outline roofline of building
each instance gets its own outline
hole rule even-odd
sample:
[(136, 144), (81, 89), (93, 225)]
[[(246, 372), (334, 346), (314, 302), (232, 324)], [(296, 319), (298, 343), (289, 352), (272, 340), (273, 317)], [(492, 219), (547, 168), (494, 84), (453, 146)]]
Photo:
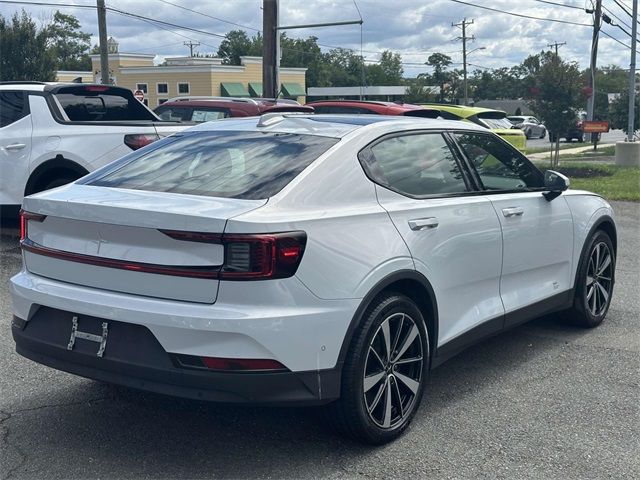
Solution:
[(59, 70), (55, 72), (57, 73), (55, 74), (71, 75), (75, 75), (82, 76), (86, 75), (87, 76), (93, 76), (93, 72), (91, 71), (81, 71), (63, 70)]
[[(120, 67), (120, 74), (130, 74), (175, 73), (204, 73), (227, 72), (245, 72), (245, 66), (227, 65), (177, 65), (173, 66), (150, 66), (128, 67)], [(306, 72), (307, 68), (280, 68), (281, 74)]]
[[(114, 59), (141, 58), (150, 59), (154, 59), (156, 56), (156, 54), (129, 53), (128, 53), (109, 53), (108, 55), (109, 59), (113, 58)], [(89, 55), (92, 60), (101, 58), (99, 54), (93, 54)]]

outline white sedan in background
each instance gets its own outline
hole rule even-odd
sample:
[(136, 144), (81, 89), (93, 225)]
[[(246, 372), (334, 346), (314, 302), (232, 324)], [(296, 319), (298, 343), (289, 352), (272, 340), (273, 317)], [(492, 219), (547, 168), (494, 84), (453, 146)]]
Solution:
[(414, 416), (427, 385), (429, 371), (472, 343), (544, 314), (559, 311), (581, 327), (596, 327), (607, 315), (614, 284), (616, 229), (610, 204), (595, 194), (567, 189), (569, 180), (554, 172), (541, 173), (522, 154), (490, 131), (469, 123), (404, 117), (270, 114), (261, 117), (206, 123), (145, 147), (69, 185), (25, 198), (21, 226), (24, 269), (10, 280), (15, 312), (12, 327), (18, 353), (39, 363), (82, 376), (156, 392), (212, 401), (292, 405), (324, 405), (340, 431), (365, 443), (380, 444), (400, 436)]

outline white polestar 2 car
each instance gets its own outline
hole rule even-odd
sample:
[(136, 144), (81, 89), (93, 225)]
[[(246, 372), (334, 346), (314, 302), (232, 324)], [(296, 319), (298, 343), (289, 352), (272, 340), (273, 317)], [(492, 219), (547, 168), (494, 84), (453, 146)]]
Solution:
[(12, 330), (18, 354), (42, 364), (96, 380), (167, 394), (212, 401), (288, 405), (323, 405), (341, 432), (366, 443), (381, 444), (399, 436), (414, 417), (426, 387), (429, 371), (472, 343), (539, 316), (558, 311), (577, 325), (594, 328), (604, 320), (612, 297), (616, 253), (616, 229), (611, 206), (597, 194), (568, 189), (568, 178), (549, 170), (543, 174), (517, 150), (491, 132), (473, 124), (435, 119), (374, 116), (269, 114), (259, 118), (233, 119), (203, 124), (149, 145), (71, 184), (25, 198), (20, 221), (24, 268), (10, 280), (14, 307)]

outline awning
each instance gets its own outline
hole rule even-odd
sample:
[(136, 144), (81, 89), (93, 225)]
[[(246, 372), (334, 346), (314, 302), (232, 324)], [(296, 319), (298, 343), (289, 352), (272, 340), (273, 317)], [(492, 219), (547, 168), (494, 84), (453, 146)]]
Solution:
[(250, 97), (249, 93), (245, 87), (242, 83), (228, 82), (230, 83), (221, 83), (221, 92), (222, 96), (233, 97)]
[(297, 83), (282, 83), (282, 93), (287, 97), (294, 97), (305, 96), (306, 94), (305, 90), (303, 86)]
[(263, 86), (262, 82), (249, 82), (249, 92), (252, 97), (262, 97), (263, 95)]

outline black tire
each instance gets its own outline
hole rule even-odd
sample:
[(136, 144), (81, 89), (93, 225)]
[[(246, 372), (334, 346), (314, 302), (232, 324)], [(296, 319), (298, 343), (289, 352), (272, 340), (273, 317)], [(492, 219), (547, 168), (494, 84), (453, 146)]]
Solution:
[(542, 131), (540, 137), (539, 137), (540, 139), (544, 139), (546, 135), (546, 129), (542, 129)]
[[(72, 182), (78, 178), (76, 177), (65, 176), (58, 178), (54, 179), (44, 184), (44, 186), (37, 191), (44, 191), (52, 189)], [(38, 192), (33, 192), (36, 193)]]
[(585, 138), (584, 134), (580, 134), (580, 135), (576, 137), (576, 138), (579, 144), (580, 143), (584, 143), (585, 139)]
[[(611, 302), (615, 280), (615, 253), (612, 242), (608, 234), (601, 230), (597, 230), (590, 239), (588, 239), (583, 250), (576, 279), (574, 303), (568, 313), (571, 323), (586, 328), (592, 328), (600, 325), (606, 316)], [(606, 264), (606, 256), (610, 255), (610, 262), (607, 267), (600, 270), (594, 264), (593, 258), (598, 248), (601, 256), (599, 261), (601, 265)]]
[[(329, 421), (340, 433), (362, 443), (380, 445), (392, 441), (406, 431), (419, 406), (428, 377), (430, 362), (429, 339), (423, 316), (416, 304), (404, 295), (390, 292), (382, 294), (370, 305), (363, 316), (362, 324), (354, 334), (343, 368), (340, 399), (327, 406), (325, 410)], [(391, 346), (388, 359), (381, 353), (387, 350), (386, 343)], [(365, 391), (365, 376), (369, 381), (369, 389)], [(410, 343), (409, 348), (403, 348), (404, 340)], [(406, 382), (417, 379), (418, 385)], [(373, 383), (374, 376), (380, 378)], [(411, 340), (412, 333), (417, 335)], [(382, 325), (387, 324), (388, 330)]]
[(524, 133), (525, 133), (525, 135), (526, 139), (530, 139), (532, 134), (532, 133), (530, 129), (526, 129)]

